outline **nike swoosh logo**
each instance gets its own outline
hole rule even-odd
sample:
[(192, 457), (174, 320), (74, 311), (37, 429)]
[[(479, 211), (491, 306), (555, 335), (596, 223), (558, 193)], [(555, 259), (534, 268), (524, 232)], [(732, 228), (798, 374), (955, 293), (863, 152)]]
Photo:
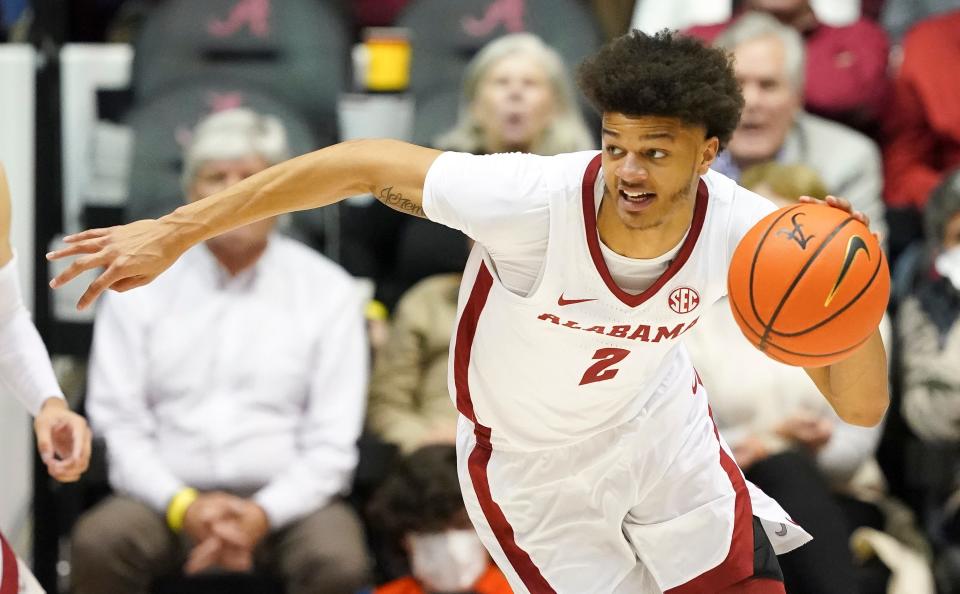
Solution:
[(860, 250), (864, 251), (869, 261), (870, 257), (868, 248), (863, 238), (858, 235), (853, 235), (848, 241), (844, 260), (837, 279), (833, 287), (827, 297), (824, 303), (824, 307), (828, 307), (838, 290), (840, 285), (848, 272), (857, 254)]
[(580, 303), (588, 302), (597, 300), (596, 298), (582, 299), (565, 299), (562, 293), (557, 302), (559, 306), (563, 306)]
[(787, 533), (787, 527), (784, 523), (780, 523), (780, 530), (775, 530), (775, 534), (782, 537), (786, 535)]

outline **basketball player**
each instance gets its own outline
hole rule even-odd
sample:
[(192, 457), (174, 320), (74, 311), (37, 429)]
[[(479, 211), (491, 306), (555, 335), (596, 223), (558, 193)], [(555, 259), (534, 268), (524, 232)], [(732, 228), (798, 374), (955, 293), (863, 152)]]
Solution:
[[(191, 245), (234, 227), (284, 212), (329, 204), (368, 191), (390, 207), (462, 230), (477, 242), (465, 270), (451, 350), (449, 388), (461, 414), (458, 437), (461, 479), (467, 510), (488, 550), (518, 593), (783, 593), (782, 579), (775, 554), (788, 551), (811, 538), (773, 501), (745, 481), (710, 419), (707, 395), (682, 344), (682, 337), (709, 305), (724, 295), (729, 258), (742, 235), (774, 207), (708, 168), (736, 128), (743, 101), (726, 54), (667, 32), (651, 37), (635, 31), (608, 44), (580, 68), (580, 85), (602, 114), (603, 150), (547, 157), (519, 154), (480, 156), (440, 152), (394, 141), (376, 140), (343, 143), (281, 164), (211, 197), (156, 220), (85, 232), (66, 239), (70, 245), (49, 255), (53, 259), (82, 254), (50, 284), (56, 288), (91, 267), (106, 267), (77, 304), (85, 308), (103, 289), (127, 290), (151, 281)], [(846, 360), (808, 373), (843, 419), (864, 426), (878, 423), (888, 404), (885, 355), (877, 334)], [(848, 202), (831, 197), (828, 204), (850, 211)]]
[[(4, 169), (0, 164), (0, 384), (4, 391), (13, 393), (35, 417), (34, 426), (40, 455), (52, 477), (62, 482), (77, 481), (89, 464), (91, 433), (84, 418), (69, 410), (52, 369), (46, 349), (22, 302), (15, 259), (10, 243), (11, 201)], [(0, 533), (0, 594), (15, 594), (19, 592), (43, 592), (24, 565), (17, 559), (5, 538)]]

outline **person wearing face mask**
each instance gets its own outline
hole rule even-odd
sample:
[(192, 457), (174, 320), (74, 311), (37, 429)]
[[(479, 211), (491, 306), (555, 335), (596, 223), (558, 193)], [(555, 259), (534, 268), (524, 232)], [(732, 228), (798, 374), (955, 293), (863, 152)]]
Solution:
[[(925, 255), (913, 273), (911, 292), (902, 301), (897, 314), (896, 329), (900, 344), (901, 390), (902, 396), (901, 413), (909, 429), (923, 442), (918, 449), (921, 456), (943, 456), (941, 449), (930, 451), (925, 445), (960, 444), (960, 342), (960, 167), (949, 173), (930, 195), (923, 212), (925, 231)], [(942, 521), (939, 533), (942, 547), (937, 562), (937, 575), (944, 592), (953, 592), (960, 581), (960, 485), (960, 476), (954, 470), (954, 477), (946, 479), (955, 491), (940, 501), (924, 492), (932, 516)]]
[(960, 359), (960, 169), (955, 169), (931, 194), (924, 213), (929, 265), (922, 270), (911, 293), (900, 306), (897, 322), (898, 337), (904, 342), (901, 350), (904, 376), (902, 412), (910, 428), (923, 440), (960, 442), (960, 367), (956, 364)]
[(405, 558), (410, 574), (375, 588), (367, 590), (361, 594), (512, 594), (504, 575), (493, 564), (469, 520), (463, 501), (457, 475), (456, 451), (454, 445), (430, 445), (416, 450), (389, 476), (371, 500), (368, 516), (372, 525), (380, 528), (388, 540), (393, 553)]

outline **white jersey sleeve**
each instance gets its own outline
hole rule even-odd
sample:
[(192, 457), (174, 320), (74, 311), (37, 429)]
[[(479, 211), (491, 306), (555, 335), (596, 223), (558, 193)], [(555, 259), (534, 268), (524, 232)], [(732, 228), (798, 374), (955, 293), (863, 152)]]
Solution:
[(16, 267), (16, 257), (0, 268), (0, 385), (5, 391), (13, 393), (25, 406), (32, 415), (36, 415), (47, 398), (63, 396), (50, 362), (47, 350), (22, 300)]
[(584, 171), (596, 150), (552, 156), (542, 156), (518, 153), (485, 155), (447, 152), (438, 157), (429, 170), (424, 185), (422, 208), (429, 219), (461, 231), (482, 245), (496, 264), (501, 280), (507, 288), (519, 294), (526, 294), (534, 284), (545, 257), (550, 224), (549, 199), (557, 192), (567, 192), (578, 197)]

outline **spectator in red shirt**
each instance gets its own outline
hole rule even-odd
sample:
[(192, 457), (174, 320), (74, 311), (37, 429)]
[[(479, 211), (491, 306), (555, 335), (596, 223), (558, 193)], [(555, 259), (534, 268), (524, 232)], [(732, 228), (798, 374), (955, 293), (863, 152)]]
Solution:
[[(796, 29), (803, 36), (806, 52), (806, 80), (804, 92), (805, 110), (873, 134), (880, 118), (888, 96), (887, 60), (889, 52), (889, 43), (886, 32), (877, 24), (867, 19), (861, 19), (849, 25), (835, 27), (819, 22), (808, 0), (745, 0), (740, 7), (745, 11), (760, 11), (770, 13), (783, 23)], [(719, 24), (693, 27), (687, 30), (688, 34), (710, 43), (731, 24), (732, 20)]]
[(931, 192), (942, 180), (948, 170), (960, 166), (960, 81), (958, 67), (960, 56), (960, 9), (922, 21), (906, 35), (903, 45), (903, 62), (895, 79), (892, 102), (884, 123), (886, 141), (884, 147), (885, 183), (885, 200), (891, 208), (922, 211)]

